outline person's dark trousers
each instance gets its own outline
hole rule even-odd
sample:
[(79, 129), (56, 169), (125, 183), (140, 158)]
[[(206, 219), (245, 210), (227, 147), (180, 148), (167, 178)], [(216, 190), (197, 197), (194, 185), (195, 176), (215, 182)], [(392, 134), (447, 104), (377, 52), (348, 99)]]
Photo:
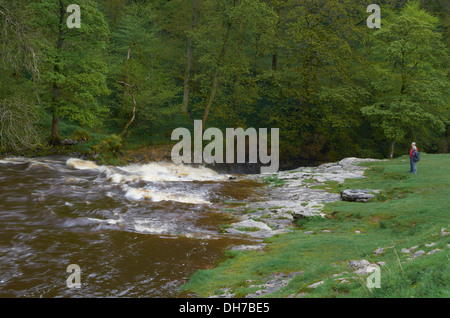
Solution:
[(412, 157), (410, 157), (410, 168), (409, 172), (413, 172), (413, 168), (414, 162)]
[(413, 159), (412, 161), (412, 170), (411, 172), (415, 174), (417, 173), (417, 161), (416, 163)]

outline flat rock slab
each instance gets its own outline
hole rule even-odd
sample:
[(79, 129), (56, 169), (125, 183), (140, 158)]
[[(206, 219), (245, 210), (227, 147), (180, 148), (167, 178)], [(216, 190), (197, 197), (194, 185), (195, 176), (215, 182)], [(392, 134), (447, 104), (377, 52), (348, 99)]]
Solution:
[(289, 283), (295, 276), (303, 274), (304, 273), (300, 271), (292, 272), (288, 274), (280, 273), (273, 273), (268, 277), (268, 281), (261, 285), (252, 285), (248, 287), (256, 287), (261, 288), (253, 293), (246, 295), (245, 299), (246, 298), (254, 298), (259, 297), (273, 293), (288, 285)]
[(373, 199), (378, 190), (362, 189), (345, 189), (347, 190), (342, 190), (340, 193), (341, 198), (343, 201), (358, 202), (368, 202), (372, 199)]
[[(247, 210), (247, 213), (239, 216), (241, 222), (233, 223), (225, 232), (232, 234), (245, 234), (257, 238), (264, 238), (278, 234), (288, 232), (293, 225), (293, 220), (305, 217), (320, 216), (324, 217), (323, 209), (324, 204), (341, 200), (341, 194), (329, 192), (325, 189), (316, 188), (319, 185), (324, 186), (326, 181), (343, 182), (348, 178), (364, 178), (364, 171), (367, 167), (358, 165), (362, 162), (380, 161), (376, 159), (363, 159), (351, 157), (334, 163), (329, 163), (314, 167), (301, 167), (292, 170), (280, 171), (275, 174), (258, 174), (246, 176), (246, 178), (254, 179), (259, 182), (267, 176), (276, 175), (278, 179), (286, 182), (281, 186), (269, 185), (263, 188), (258, 189), (259, 193), (254, 202), (241, 207)], [(373, 197), (377, 190), (366, 190), (371, 192), (369, 196)], [(250, 221), (255, 218), (259, 221)], [(246, 231), (241, 230), (246, 227)]]
[(266, 243), (260, 243), (262, 244), (250, 245), (237, 245), (232, 247), (231, 250), (245, 251), (256, 250), (262, 250), (266, 245)]

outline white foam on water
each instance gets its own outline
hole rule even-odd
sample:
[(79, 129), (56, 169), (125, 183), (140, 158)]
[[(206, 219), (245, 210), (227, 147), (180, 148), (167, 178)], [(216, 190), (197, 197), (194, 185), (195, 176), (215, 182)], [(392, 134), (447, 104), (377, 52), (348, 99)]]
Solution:
[(100, 167), (92, 161), (90, 161), (74, 158), (70, 158), (66, 161), (66, 165), (73, 168), (80, 170), (84, 170), (89, 169), (94, 170), (98, 170)]
[(216, 172), (215, 171), (205, 167), (197, 167), (197, 168), (179, 164), (167, 163), (151, 163), (142, 165), (135, 164), (124, 167), (119, 167), (119, 169), (132, 174), (145, 181), (159, 182), (160, 181), (218, 181), (227, 179), (226, 175), (221, 175)]
[(134, 226), (134, 230), (141, 233), (159, 234), (163, 234), (170, 233), (171, 228), (170, 228), (169, 224), (155, 224), (153, 221), (149, 220), (136, 220)]
[(116, 183), (128, 182), (142, 180), (152, 182), (177, 181), (220, 181), (228, 179), (226, 175), (222, 175), (209, 168), (203, 167), (192, 167), (180, 164), (166, 163), (151, 163), (142, 165), (138, 164), (135, 164), (123, 167), (103, 166), (99, 166), (92, 161), (89, 161), (75, 158), (71, 158), (66, 161), (66, 165), (80, 170), (87, 169), (91, 169), (98, 170), (104, 173), (109, 181)]
[(58, 170), (56, 167), (52, 166), (47, 163), (35, 161), (31, 161), (27, 162), (29, 163), (28, 167), (25, 169), (28, 170), (41, 169), (54, 170)]
[(64, 184), (71, 185), (76, 185), (81, 183), (85, 183), (89, 181), (87, 180), (82, 178), (74, 177), (64, 177), (63, 180)]
[(150, 200), (154, 202), (167, 201), (173, 201), (191, 204), (209, 204), (210, 202), (204, 199), (201, 195), (189, 193), (179, 193), (172, 191), (161, 191), (160, 189), (148, 187), (142, 188), (131, 187), (126, 184), (130, 183), (134, 183), (138, 181), (143, 181), (156, 183), (161, 182), (178, 182), (207, 181), (220, 181), (228, 179), (226, 175), (222, 175), (208, 168), (202, 167), (198, 168), (170, 163), (151, 163), (142, 165), (138, 164), (134, 164), (124, 167), (104, 166), (100, 166), (91, 161), (74, 158), (67, 159), (66, 164), (71, 167), (82, 170), (87, 169), (93, 169), (98, 170), (101, 174), (98, 180), (102, 182), (106, 180), (108, 182), (119, 184), (125, 192), (125, 197), (130, 200), (137, 201), (146, 200)]
[(87, 217), (88, 220), (95, 222), (101, 223), (105, 223), (111, 225), (117, 225), (122, 224), (120, 223), (124, 221), (121, 219), (105, 219), (91, 218)]
[(0, 163), (5, 164), (21, 164), (29, 162), (35, 162), (37, 161), (28, 158), (18, 157), (10, 157), (8, 158), (0, 159)]
[(205, 200), (202, 198), (195, 196), (187, 196), (182, 194), (176, 193), (172, 193), (160, 191), (156, 191), (152, 189), (134, 188), (129, 187), (125, 188), (124, 186), (125, 192), (126, 190), (125, 196), (127, 199), (135, 201), (150, 200), (154, 202), (167, 201), (174, 201), (183, 203), (198, 204), (210, 204), (210, 202)]

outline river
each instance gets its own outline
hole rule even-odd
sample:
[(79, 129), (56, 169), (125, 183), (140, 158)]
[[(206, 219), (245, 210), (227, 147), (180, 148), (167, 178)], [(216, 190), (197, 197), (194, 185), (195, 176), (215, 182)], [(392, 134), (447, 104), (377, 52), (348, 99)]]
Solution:
[[(14, 158), (0, 159), (0, 297), (196, 297), (179, 291), (179, 287), (197, 270), (214, 267), (223, 256), (225, 250), (235, 245), (252, 243), (247, 237), (220, 233), (221, 224), (231, 223), (232, 216), (224, 211), (227, 200), (243, 201), (251, 196), (255, 182), (240, 176), (231, 181), (228, 176), (203, 167), (197, 168), (166, 163), (155, 163), (130, 165), (125, 167), (99, 166), (92, 162), (60, 156), (39, 158)], [(66, 281), (70, 274), (66, 269), (71, 263), (80, 266), (81, 288), (68, 288)]]

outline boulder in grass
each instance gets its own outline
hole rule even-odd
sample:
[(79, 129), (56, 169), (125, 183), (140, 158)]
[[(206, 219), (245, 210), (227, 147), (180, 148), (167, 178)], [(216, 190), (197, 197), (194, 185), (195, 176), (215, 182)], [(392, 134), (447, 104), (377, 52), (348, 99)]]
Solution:
[(347, 190), (342, 190), (340, 194), (341, 198), (344, 201), (357, 202), (365, 202), (363, 203), (370, 201), (375, 196), (374, 194), (378, 192), (376, 190), (358, 189), (345, 189)]

